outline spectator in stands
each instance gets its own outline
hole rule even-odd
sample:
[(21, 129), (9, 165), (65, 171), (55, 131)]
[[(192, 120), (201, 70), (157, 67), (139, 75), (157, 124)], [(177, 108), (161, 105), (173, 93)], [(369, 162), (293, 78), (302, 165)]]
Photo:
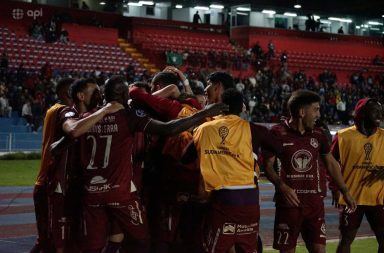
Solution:
[(267, 58), (268, 60), (274, 57), (275, 55), (275, 47), (271, 39), (268, 44), (268, 49)]
[(308, 31), (315, 31), (316, 23), (316, 21), (315, 21), (313, 16), (311, 14), (307, 14), (307, 18), (308, 18), (305, 22), (305, 30)]
[(59, 40), (61, 43), (68, 44), (69, 42), (69, 36), (68, 31), (67, 31), (63, 28), (62, 27), (60, 35)]
[(288, 60), (288, 56), (287, 51), (285, 51), (281, 54), (280, 59), (280, 61), (282, 65), (285, 65), (286, 64)]
[(5, 51), (2, 54), (0, 62), (0, 69), (1, 71), (6, 70), (8, 69), (9, 61), (8, 62), (8, 57)]
[(33, 125), (32, 130), (32, 131), (35, 132), (36, 132), (41, 129), (43, 121), (44, 111), (44, 101), (43, 94), (41, 93), (37, 93), (35, 96), (35, 98), (32, 104)]
[(26, 124), (27, 126), (31, 126), (33, 122), (33, 118), (32, 111), (31, 102), (28, 98), (23, 105), (22, 110), (22, 115), (23, 119), (24, 117), (27, 123)]
[(9, 104), (8, 98), (7, 98), (5, 94), (0, 94), (0, 117), (7, 117), (11, 118), (12, 112), (12, 108)]
[(193, 17), (193, 24), (198, 24), (199, 22), (202, 23), (202, 20), (200, 16), (198, 11), (197, 10)]
[(338, 30), (338, 34), (344, 34), (343, 27), (342, 25)]
[(82, 1), (81, 9), (84, 10), (89, 10), (89, 7), (85, 1)]
[(253, 53), (257, 59), (260, 58), (262, 58), (264, 53), (263, 52), (263, 51), (260, 45), (259, 41), (258, 40), (251, 50), (251, 53)]
[(373, 60), (373, 65), (384, 65), (384, 62), (383, 64), (382, 60), (379, 55), (376, 55)]
[(32, 38), (40, 41), (44, 40), (44, 28), (41, 22), (36, 22), (32, 25), (31, 32), (31, 36)]

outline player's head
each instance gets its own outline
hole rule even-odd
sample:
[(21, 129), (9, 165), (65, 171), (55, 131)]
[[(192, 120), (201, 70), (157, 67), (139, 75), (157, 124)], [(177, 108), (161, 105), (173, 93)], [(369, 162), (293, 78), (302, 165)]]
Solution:
[(377, 99), (371, 98), (364, 98), (359, 100), (355, 107), (354, 118), (355, 124), (359, 126), (359, 125), (364, 124), (365, 129), (373, 129), (380, 126), (383, 114), (382, 109), (383, 109), (381, 104)]
[(151, 85), (149, 83), (141, 81), (138, 81), (134, 82), (135, 83), (129, 85), (129, 87), (137, 87), (147, 92), (147, 93), (151, 93)]
[(224, 72), (212, 72), (207, 78), (207, 86), (205, 90), (209, 104), (214, 103), (220, 102), (221, 100), (221, 96), (226, 89), (234, 88), (234, 81), (231, 75), (228, 74)]
[(69, 93), (70, 87), (70, 86), (74, 81), (74, 79), (72, 78), (62, 78), (58, 83), (56, 87), (56, 93), (58, 97), (58, 98), (64, 105), (71, 106), (73, 103), (73, 101)]
[(207, 101), (207, 97), (205, 96), (205, 92), (203, 88), (196, 85), (192, 85), (192, 83), (195, 81), (191, 81), (191, 87), (194, 95), (196, 99), (199, 103), (201, 106), (201, 108), (204, 108), (206, 105)]
[(316, 122), (320, 117), (320, 99), (319, 95), (311, 91), (305, 90), (298, 90), (293, 92), (290, 97), (287, 104), (290, 114), (293, 119), (301, 119), (304, 128), (310, 130), (314, 128), (316, 124)]
[(122, 105), (127, 106), (128, 98), (129, 100), (128, 89), (128, 85), (124, 77), (119, 75), (115, 75), (106, 81), (104, 88), (104, 94), (106, 102), (116, 101), (122, 104)]
[(154, 92), (163, 88), (171, 84), (174, 84), (178, 86), (178, 84), (180, 81), (179, 77), (174, 73), (165, 71), (164, 71), (156, 74), (153, 78), (151, 84), (152, 88), (152, 92)]
[(101, 94), (100, 89), (95, 80), (91, 78), (86, 78), (88, 79), (80, 79), (73, 82), (70, 88), (70, 93), (73, 100), (76, 105), (79, 106), (84, 105), (87, 111), (91, 110), (97, 107), (97, 106), (101, 101)]
[(225, 113), (227, 114), (231, 114), (238, 115), (242, 112), (244, 103), (244, 99), (242, 93), (241, 93), (237, 90), (234, 88), (229, 89), (225, 90), (221, 96), (221, 99), (222, 103), (226, 104), (229, 106), (229, 110)]

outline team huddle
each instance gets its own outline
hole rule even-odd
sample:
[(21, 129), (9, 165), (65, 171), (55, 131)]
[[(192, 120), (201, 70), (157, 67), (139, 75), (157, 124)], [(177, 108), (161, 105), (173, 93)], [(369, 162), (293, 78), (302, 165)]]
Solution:
[(59, 102), (47, 111), (44, 126), (41, 168), (35, 185), (34, 196), (38, 238), (31, 252), (83, 252), (87, 253), (144, 252), (166, 253), (171, 252), (262, 253), (259, 231), (260, 212), (258, 178), (262, 166), (268, 179), (275, 185), (276, 210), (273, 247), (281, 252), (294, 252), (300, 232), (310, 253), (325, 253), (326, 235), (324, 201), (327, 179), (336, 205), (340, 211), (340, 240), (337, 253), (350, 252), (350, 247), (365, 214), (379, 244), (379, 252), (384, 253), (384, 158), (379, 154), (383, 147), (384, 133), (379, 126), (382, 116), (382, 106), (376, 99), (364, 98), (356, 105), (354, 126), (339, 131), (331, 144), (325, 128), (317, 125), (320, 115), (320, 97), (311, 91), (299, 90), (292, 93), (287, 104), (290, 117), (270, 129), (240, 118), (245, 109), (243, 95), (235, 89), (232, 77), (224, 72), (214, 72), (207, 77), (207, 87), (191, 87), (182, 72), (172, 66), (155, 75), (150, 83), (138, 82), (128, 85), (122, 76), (113, 76), (100, 88), (93, 79), (62, 79), (56, 87)]

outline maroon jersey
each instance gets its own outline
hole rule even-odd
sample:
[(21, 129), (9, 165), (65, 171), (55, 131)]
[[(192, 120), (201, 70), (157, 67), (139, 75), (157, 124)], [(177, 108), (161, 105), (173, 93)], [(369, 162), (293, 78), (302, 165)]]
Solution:
[(102, 204), (127, 200), (130, 198), (132, 175), (132, 150), (134, 139), (134, 132), (144, 130), (150, 120), (142, 110), (125, 109), (106, 116), (89, 130), (86, 134), (81, 137), (80, 144), (80, 157), (85, 189), (85, 202), (88, 204)]
[[(72, 163), (71, 154), (72, 146), (64, 150), (58, 155), (54, 157), (54, 161), (50, 164), (49, 168), (50, 178), (50, 189), (58, 193), (62, 193), (65, 195), (68, 186), (68, 182), (69, 170), (72, 169)], [(59, 113), (58, 118), (56, 122), (56, 126), (58, 135), (56, 141), (60, 138), (65, 135), (63, 129), (63, 125), (66, 120), (71, 119), (76, 119), (80, 117), (77, 111), (74, 107), (70, 107), (66, 106)]]
[[(283, 152), (277, 155), (281, 162), (280, 179), (293, 189), (295, 189), (302, 205), (312, 205), (311, 202), (322, 199), (322, 192), (323, 190), (321, 186), (323, 179), (320, 177), (324, 177), (324, 172), (320, 171), (324, 169), (324, 166), (320, 166), (320, 155), (329, 153), (330, 149), (327, 139), (322, 129), (316, 128), (312, 131), (308, 131), (302, 134), (290, 127), (286, 121), (272, 127), (271, 133), (276, 136), (281, 140), (283, 147)], [(277, 191), (276, 196), (276, 201), (277, 205), (283, 205), (286, 203)]]

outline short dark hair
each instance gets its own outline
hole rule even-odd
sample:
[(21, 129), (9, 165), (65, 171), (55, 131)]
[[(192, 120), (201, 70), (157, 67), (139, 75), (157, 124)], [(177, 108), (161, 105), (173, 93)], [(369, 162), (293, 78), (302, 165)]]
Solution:
[(211, 81), (213, 83), (221, 82), (223, 86), (224, 90), (232, 88), (234, 88), (234, 81), (231, 75), (228, 74), (224, 72), (214, 72), (208, 75), (210, 76), (207, 77), (207, 81)]
[(320, 102), (320, 96), (316, 93), (308, 90), (304, 90), (300, 89), (293, 92), (290, 97), (287, 104), (290, 114), (293, 117), (297, 117), (299, 114), (299, 110), (304, 107), (313, 103)]
[(79, 102), (78, 98), (77, 97), (77, 93), (80, 92), (84, 91), (89, 83), (95, 83), (96, 85), (96, 81), (92, 78), (81, 78), (83, 79), (79, 79), (73, 82), (70, 87), (70, 94), (74, 102)]
[(242, 112), (244, 100), (242, 93), (237, 90), (234, 88), (229, 88), (231, 89), (226, 89), (223, 93), (221, 97), (223, 103), (228, 105), (229, 107), (228, 114), (233, 114), (238, 115)]
[(69, 93), (69, 88), (71, 84), (76, 80), (72, 78), (62, 78), (58, 83), (56, 87), (56, 93), (59, 98), (60, 98), (65, 94), (61, 93), (64, 91), (66, 96), (70, 96)]
[(118, 99), (124, 91), (123, 87), (126, 85), (126, 80), (124, 77), (124, 76), (119, 75), (115, 75), (113, 76), (107, 80), (104, 86), (104, 96), (106, 101), (109, 102)]
[(178, 84), (180, 81), (179, 77), (175, 74), (170, 72), (159, 72), (153, 77), (152, 82), (153, 85), (158, 85), (163, 88), (164, 87), (168, 86), (166, 85), (174, 84), (178, 86)]
[(141, 81), (135, 81), (134, 83), (129, 86), (137, 87), (143, 89), (148, 93), (152, 92), (151, 91), (151, 87), (149, 83)]

